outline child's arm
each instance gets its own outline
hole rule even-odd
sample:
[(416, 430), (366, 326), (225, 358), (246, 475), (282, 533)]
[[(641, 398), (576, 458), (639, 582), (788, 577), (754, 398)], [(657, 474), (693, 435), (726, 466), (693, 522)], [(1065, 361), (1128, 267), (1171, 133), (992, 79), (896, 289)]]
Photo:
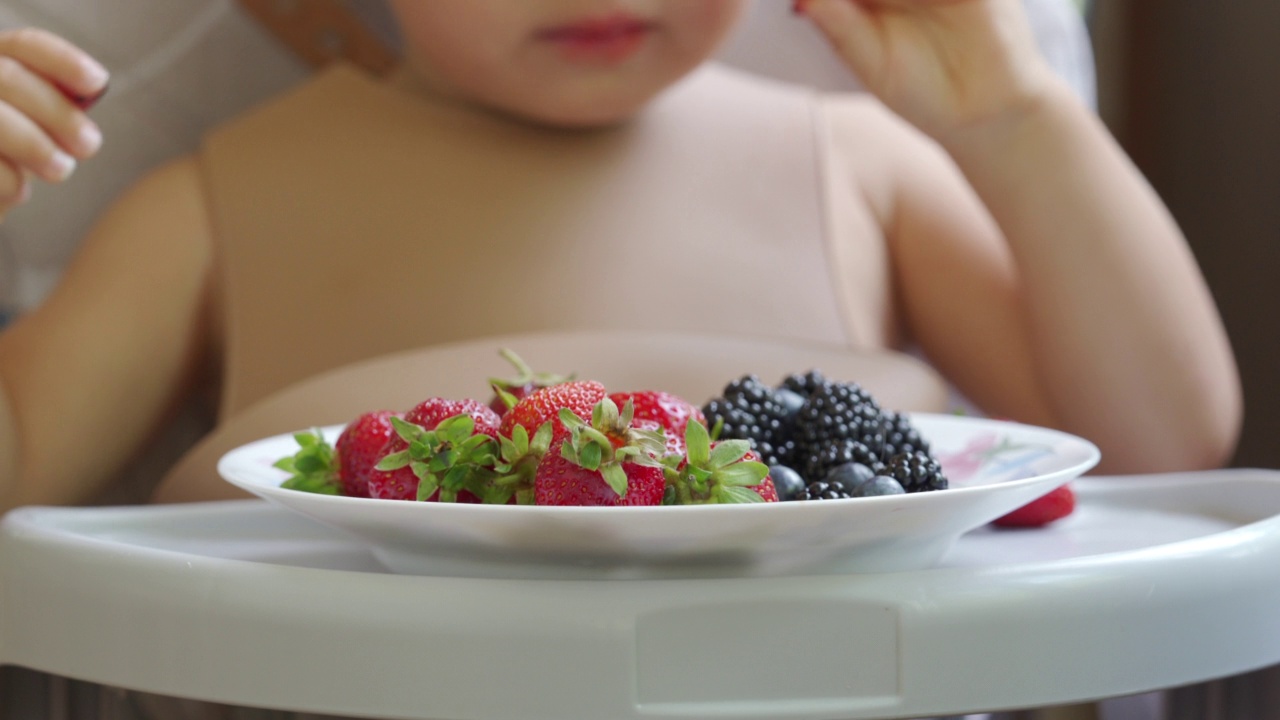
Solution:
[(108, 77), (106, 70), (85, 53), (59, 37), (40, 30), (27, 28), (0, 32), (0, 218), (13, 207), (25, 201), (31, 192), (30, 176), (54, 183), (67, 179), (75, 169), (77, 160), (83, 160), (97, 153), (102, 135), (81, 109), (105, 90)]
[(893, 189), (883, 219), (893, 247), (905, 318), (933, 362), (989, 412), (1065, 429), (1095, 440), (1103, 450), (1103, 471), (1132, 472), (1213, 467), (1226, 461), (1240, 431), (1241, 399), (1234, 359), (1215, 308), (1188, 247), (1166, 209), (1099, 122), (1051, 74), (1037, 55), (1017, 0), (809, 0), (806, 9), (859, 76), (886, 105), (937, 141), (949, 158), (903, 129), (891, 130), (900, 149), (886, 165)]
[(0, 335), (0, 379), (8, 405), (0, 411), (0, 510), (26, 504), (61, 504), (81, 502), (120, 471), (163, 420), (166, 413), (195, 380), (208, 343), (207, 296), (212, 269), (210, 236), (199, 175), (193, 162), (181, 161), (152, 173), (116, 204), (90, 234), (53, 295), (45, 304)]

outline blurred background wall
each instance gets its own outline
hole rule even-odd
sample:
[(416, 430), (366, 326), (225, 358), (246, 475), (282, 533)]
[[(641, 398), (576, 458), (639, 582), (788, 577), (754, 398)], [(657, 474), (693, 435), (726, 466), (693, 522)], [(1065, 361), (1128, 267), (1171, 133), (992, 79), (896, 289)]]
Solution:
[(1245, 432), (1233, 465), (1280, 468), (1280, 302), (1280, 0), (1232, 0), (1221, 4), (1198, 0), (1095, 0), (1092, 21), (1099, 76), (1099, 111), (1172, 210), (1189, 239), (1222, 312), (1240, 363), (1246, 396)]

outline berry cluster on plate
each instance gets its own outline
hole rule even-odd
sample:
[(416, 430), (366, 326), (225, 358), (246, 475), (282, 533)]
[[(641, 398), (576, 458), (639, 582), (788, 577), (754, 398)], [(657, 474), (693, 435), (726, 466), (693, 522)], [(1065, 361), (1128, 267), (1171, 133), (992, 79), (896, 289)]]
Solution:
[(775, 502), (781, 500), (821, 500), (943, 490), (948, 483), (928, 447), (905, 415), (882, 409), (859, 385), (828, 380), (817, 371), (789, 376), (777, 387), (764, 386), (754, 375), (737, 379), (701, 408), (673, 394), (656, 390), (615, 391), (595, 381), (534, 372), (513, 352), (501, 352), (519, 370), (518, 378), (490, 381), (494, 396), (487, 401), (431, 397), (404, 412), (379, 410), (363, 413), (348, 424), (331, 446), (319, 431), (296, 433), (297, 452), (274, 463), (290, 475), (281, 486), (295, 490), (365, 498), (468, 503), (578, 506), (677, 505)]
[(709, 400), (701, 409), (710, 424), (722, 428), (720, 436), (748, 439), (769, 468), (780, 495), (800, 499), (832, 499), (941, 490), (949, 485), (938, 461), (907, 415), (882, 408), (869, 392), (855, 383), (834, 381), (816, 371), (786, 376), (778, 386), (768, 386), (752, 374), (727, 383), (720, 396)]

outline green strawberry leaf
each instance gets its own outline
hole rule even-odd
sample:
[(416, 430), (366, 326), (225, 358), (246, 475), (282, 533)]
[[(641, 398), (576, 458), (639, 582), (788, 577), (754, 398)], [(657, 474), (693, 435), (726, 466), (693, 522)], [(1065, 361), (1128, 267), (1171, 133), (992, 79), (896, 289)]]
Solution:
[(619, 411), (617, 405), (607, 396), (594, 406), (592, 411), (591, 426), (598, 428), (609, 428), (617, 426), (619, 422)]
[[(552, 421), (546, 421), (536, 430), (532, 439), (529, 443), (529, 449), (535, 453), (540, 457), (546, 453), (549, 449), (553, 434), (553, 425)], [(523, 432), (524, 428), (520, 426), (520, 430)]]
[(315, 430), (294, 433), (293, 437), (296, 443), (304, 450), (315, 446), (323, 442), (323, 437)]
[[(617, 421), (620, 427), (630, 427), (634, 419), (634, 403), (632, 399), (628, 398), (622, 409)], [(612, 400), (609, 400), (610, 404), (614, 404)]]
[(471, 468), (462, 465), (449, 468), (440, 482), (442, 488), (446, 488), (455, 494), (459, 490), (465, 487), (472, 474)]
[(720, 442), (711, 452), (708, 460), (707, 467), (714, 468), (721, 468), (739, 461), (750, 451), (750, 441), (734, 439)]
[(463, 443), (466, 439), (472, 436), (474, 429), (474, 418), (464, 413), (450, 417), (440, 422), (435, 430), (440, 442), (456, 445)]
[(609, 463), (600, 468), (600, 472), (603, 478), (610, 488), (621, 497), (625, 497), (628, 489), (628, 478), (623, 468), (619, 464), (613, 463)]
[[(435, 475), (428, 473), (424, 473), (419, 476), (419, 483), (417, 493), (417, 500), (420, 502), (426, 502), (433, 496), (440, 487), (440, 483)], [(417, 474), (416, 468), (414, 473)]]
[(557, 415), (563, 425), (571, 432), (578, 428), (582, 428), (587, 426), (586, 421), (579, 417), (571, 410), (567, 408), (559, 408)]
[(712, 441), (718, 440), (723, 430), (724, 424), (723, 418), (717, 418), (717, 419), (714, 425), (710, 430), (709, 434)]
[(578, 464), (584, 468), (591, 470), (596, 470), (600, 468), (603, 460), (603, 449), (599, 444), (592, 442), (587, 444), (578, 451)]
[(299, 448), (294, 455), (281, 458), (272, 464), (275, 467), (289, 473), (290, 477), (281, 483), (282, 488), (322, 494), (337, 495), (341, 493), (341, 483), (338, 473), (336, 452), (317, 428), (309, 431), (295, 433), (293, 437)]
[(430, 472), (443, 472), (455, 465), (456, 451), (451, 448), (443, 448), (429, 458), (426, 464)]
[(705, 467), (710, 457), (710, 437), (705, 426), (696, 420), (692, 420), (686, 425), (685, 437), (688, 462), (691, 466)]
[(409, 463), (409, 467), (416, 477), (418, 477), (420, 481), (425, 479), (427, 476), (432, 475), (432, 469), (429, 464), (421, 461), (414, 460)]
[(762, 463), (751, 461), (733, 463), (729, 466), (718, 469), (712, 475), (713, 481), (726, 486), (751, 487), (759, 484), (768, 474), (768, 467)]
[(678, 492), (677, 488), (668, 484), (664, 490), (662, 505), (674, 505), (681, 504), (679, 501)]
[(381, 471), (393, 471), (407, 466), (411, 461), (409, 450), (405, 450), (388, 455), (383, 458), (375, 465), (375, 469)]
[(720, 502), (736, 504), (759, 503), (764, 502), (763, 498), (757, 493), (745, 487), (725, 487), (721, 493), (718, 493)]
[(336, 482), (322, 477), (298, 475), (288, 479), (281, 483), (282, 488), (318, 494), (339, 495), (340, 490)]
[(413, 443), (421, 434), (425, 432), (423, 428), (400, 418), (392, 416), (389, 421), (397, 435), (407, 443)]
[(490, 385), (496, 395), (508, 410), (512, 408), (518, 403), (518, 399), (511, 393), (506, 390), (500, 382), (490, 379)]

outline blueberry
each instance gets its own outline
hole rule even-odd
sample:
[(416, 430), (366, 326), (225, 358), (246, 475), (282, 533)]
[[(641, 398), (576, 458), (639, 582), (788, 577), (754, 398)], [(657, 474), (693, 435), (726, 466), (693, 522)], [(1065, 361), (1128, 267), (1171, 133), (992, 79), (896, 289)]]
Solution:
[(784, 417), (793, 417), (798, 413), (805, 403), (805, 397), (802, 395), (790, 389), (784, 388), (775, 389), (774, 394), (775, 399), (781, 407)]
[(886, 476), (876, 476), (861, 484), (854, 493), (854, 497), (869, 497), (876, 496), (905, 494), (905, 491), (900, 483), (896, 479)]
[(855, 494), (859, 486), (872, 479), (875, 475), (871, 468), (861, 463), (850, 462), (836, 466), (823, 479), (830, 483), (839, 484), (851, 495)]
[(803, 497), (805, 493), (805, 482), (799, 473), (792, 468), (782, 465), (771, 465), (768, 470), (780, 501), (788, 501)]

